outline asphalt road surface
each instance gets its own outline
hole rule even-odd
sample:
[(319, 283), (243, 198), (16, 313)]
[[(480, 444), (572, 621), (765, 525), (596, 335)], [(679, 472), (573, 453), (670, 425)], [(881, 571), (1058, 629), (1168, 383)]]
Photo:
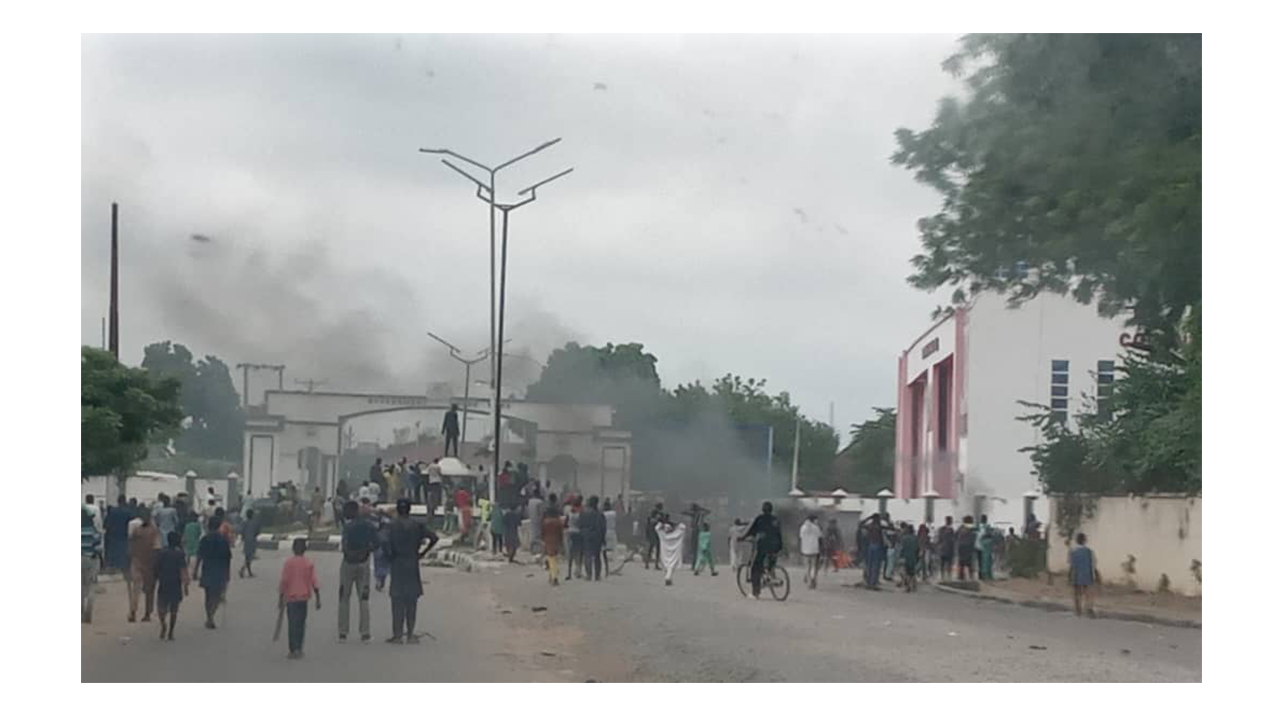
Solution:
[(174, 681), (603, 681), (835, 681), (1002, 681), (1201, 681), (1201, 631), (1122, 621), (1077, 619), (1072, 615), (960, 598), (922, 586), (920, 593), (874, 592), (846, 587), (859, 577), (850, 571), (822, 576), (817, 591), (800, 587), (796, 570), (791, 597), (785, 602), (743, 599), (728, 571), (714, 577), (679, 571), (673, 587), (664, 586), (661, 574), (631, 562), (621, 574), (598, 583), (575, 580), (551, 588), (541, 567), (499, 564), (472, 572), (424, 567), (424, 595), (419, 607), (419, 631), (432, 633), (419, 645), (390, 646), (381, 641), (390, 634), (389, 601), (384, 594), (373, 593), (373, 642), (337, 644), (337, 553), (313, 553), (323, 588), (323, 610), (310, 612), (304, 659), (287, 660), (284, 640), (270, 641), (276, 615), (275, 588), (284, 552), (263, 552), (256, 579), (232, 581), (225, 617), (216, 631), (203, 628), (202, 593), (195, 587), (180, 611), (175, 643), (158, 640), (158, 623), (126, 623), (125, 585), (111, 582), (97, 600), (93, 625), (82, 625), (82, 682)]

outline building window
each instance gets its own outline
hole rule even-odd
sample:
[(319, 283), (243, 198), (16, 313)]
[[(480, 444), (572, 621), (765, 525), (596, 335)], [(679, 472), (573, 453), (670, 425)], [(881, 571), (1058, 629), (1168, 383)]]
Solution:
[(1097, 384), (1097, 415), (1104, 420), (1109, 420), (1112, 415), (1112, 399), (1114, 391), (1115, 371), (1115, 362), (1111, 360), (1100, 360), (1097, 364), (1096, 380)]
[(1051, 406), (1051, 415), (1054, 420), (1064, 423), (1067, 419), (1068, 411), (1069, 383), (1068, 376), (1069, 362), (1065, 360), (1052, 360), (1051, 365), (1052, 372), (1050, 388)]

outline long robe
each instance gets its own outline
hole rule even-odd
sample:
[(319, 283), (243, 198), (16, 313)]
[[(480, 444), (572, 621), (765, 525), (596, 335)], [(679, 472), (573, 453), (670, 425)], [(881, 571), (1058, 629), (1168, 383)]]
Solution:
[(126, 507), (118, 506), (110, 506), (107, 511), (106, 518), (104, 522), (105, 530), (104, 544), (105, 560), (107, 567), (123, 570), (128, 569), (128, 547), (127, 526), (133, 515)]
[(666, 570), (666, 578), (669, 579), (674, 571), (679, 568), (682, 562), (684, 537), (687, 529), (685, 523), (681, 523), (670, 530), (661, 524), (655, 524), (655, 531), (658, 537), (660, 546), (660, 559), (663, 566)]

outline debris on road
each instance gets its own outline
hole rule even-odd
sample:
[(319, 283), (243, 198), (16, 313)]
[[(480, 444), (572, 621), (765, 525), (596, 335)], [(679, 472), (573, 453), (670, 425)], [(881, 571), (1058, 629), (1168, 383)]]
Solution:
[(1123, 648), (1121, 650), (1121, 654), (1123, 655), (1127, 655), (1131, 654), (1131, 650)]
[(947, 633), (949, 637), (954, 637), (958, 636), (958, 633), (954, 631), (950, 631)]
[(1047, 650), (1047, 646), (1037, 645), (1028, 645), (1029, 649), (1038, 650)]
[(548, 608), (545, 606), (532, 606), (531, 611), (536, 613), (539, 612), (545, 612)]
[(541, 651), (540, 654), (547, 657), (555, 657), (556, 653), (548, 651)]

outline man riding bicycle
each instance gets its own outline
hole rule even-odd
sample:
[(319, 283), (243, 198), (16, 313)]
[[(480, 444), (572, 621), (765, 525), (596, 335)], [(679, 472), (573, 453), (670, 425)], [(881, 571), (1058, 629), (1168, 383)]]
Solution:
[(755, 538), (755, 550), (750, 575), (753, 599), (759, 599), (762, 576), (766, 569), (771, 573), (776, 563), (777, 555), (782, 549), (782, 534), (779, 520), (774, 516), (772, 503), (767, 501), (762, 504), (761, 514), (756, 517), (743, 538)]

